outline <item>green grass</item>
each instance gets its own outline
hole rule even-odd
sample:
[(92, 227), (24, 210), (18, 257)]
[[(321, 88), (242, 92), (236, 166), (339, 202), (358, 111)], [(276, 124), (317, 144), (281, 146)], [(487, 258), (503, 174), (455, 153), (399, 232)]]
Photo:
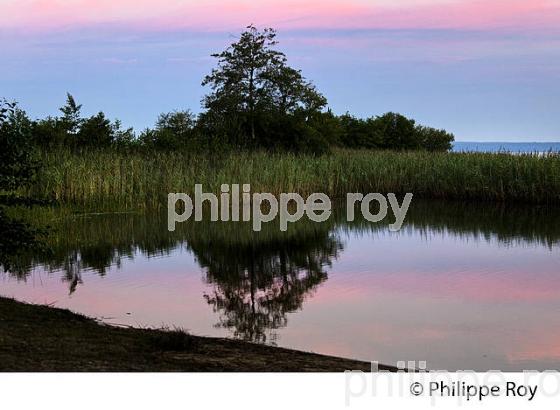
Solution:
[(540, 203), (560, 204), (560, 155), (547, 156), (476, 153), (441, 153), (337, 150), (329, 155), (318, 157), (289, 154), (273, 154), (264, 152), (227, 154), (208, 156), (174, 152), (132, 153), (104, 150), (90, 151), (77, 154), (62, 150), (42, 154), (44, 166), (34, 185), (25, 192), (35, 198), (75, 204), (109, 203), (127, 207), (136, 207), (143, 204), (166, 204), (166, 195), (170, 192), (193, 193), (195, 184), (202, 183), (204, 192), (219, 192), (220, 184), (250, 183), (252, 192), (297, 192), (305, 196), (315, 192), (324, 192), (332, 198), (343, 198), (349, 192), (413, 193), (417, 197), (429, 198)]

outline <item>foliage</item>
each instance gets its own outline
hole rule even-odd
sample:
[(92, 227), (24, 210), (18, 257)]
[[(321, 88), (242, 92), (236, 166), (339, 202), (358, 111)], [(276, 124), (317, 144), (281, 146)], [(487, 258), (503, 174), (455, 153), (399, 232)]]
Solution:
[(343, 146), (350, 148), (360, 148), (373, 149), (383, 147), (383, 137), (374, 123), (375, 119), (371, 118), (365, 119), (359, 119), (347, 113), (338, 118), (342, 129), (341, 142)]
[(420, 145), (425, 149), (429, 151), (449, 151), (452, 147), (452, 143), (454, 140), (454, 135), (442, 129), (436, 129), (431, 127), (421, 126), (416, 126), (416, 131), (419, 135)]
[(30, 254), (41, 252), (47, 254), (48, 250), (43, 243), (45, 232), (35, 228), (21, 220), (12, 218), (7, 215), (4, 207), (0, 207), (0, 268), (5, 272), (9, 271), (14, 274), (19, 275), (28, 272), (30, 266), (27, 262)]
[(329, 152), (329, 144), (323, 135), (307, 121), (301, 119), (299, 115), (287, 115), (283, 116), (275, 115), (270, 115), (263, 118), (256, 130), (260, 136), (260, 144), (269, 150), (280, 151), (290, 151), (299, 153), (314, 154), (323, 154)]
[(0, 100), (0, 147), (3, 147), (0, 151), (0, 190), (11, 191), (19, 187), (30, 183), (39, 165), (35, 159), (32, 141), (31, 126), (31, 122), (24, 111), (19, 108), (16, 103)]
[(196, 119), (193, 113), (189, 110), (175, 111), (168, 113), (161, 113), (156, 123), (155, 130), (148, 129), (141, 134), (139, 140), (140, 144), (145, 147), (155, 149), (179, 149), (192, 148), (196, 142), (197, 132), (195, 129), (196, 123)]
[(64, 146), (74, 149), (81, 149), (89, 147), (105, 147), (112, 146), (126, 148), (138, 145), (132, 128), (122, 129), (122, 123), (118, 120), (111, 122), (102, 111), (88, 118), (83, 118), (81, 114), (82, 105), (77, 103), (73, 96), (68, 93), (65, 105), (59, 109), (63, 115), (59, 117), (50, 117), (32, 122), (32, 133), (34, 143), (44, 148), (53, 149)]
[(111, 124), (111, 121), (107, 119), (103, 113), (99, 112), (98, 114), (84, 120), (83, 121), (76, 136), (76, 144), (81, 147), (88, 146), (110, 146), (114, 141), (114, 130)]
[(39, 238), (41, 233), (22, 221), (13, 219), (6, 215), (4, 205), (21, 199), (23, 204), (25, 198), (14, 198), (8, 195), (19, 188), (25, 187), (32, 183), (39, 166), (38, 162), (35, 158), (34, 147), (32, 143), (31, 122), (24, 111), (19, 108), (15, 102), (10, 102), (0, 99), (0, 190), (9, 193), (0, 197), (0, 266), (5, 271), (21, 271), (27, 268), (19, 263), (20, 256), (40, 247)]
[[(202, 101), (208, 113), (203, 117), (205, 127), (212, 133), (221, 135), (232, 145), (246, 148), (283, 146), (289, 149), (305, 144), (308, 138), (312, 138), (311, 145), (318, 135), (306, 128), (306, 123), (310, 116), (324, 108), (326, 104), (326, 100), (313, 85), (304, 79), (300, 71), (288, 66), (285, 54), (274, 49), (277, 44), (275, 30), (268, 28), (260, 31), (253, 26), (248, 26), (246, 31), (242, 33), (239, 40), (219, 54), (213, 54), (218, 60), (218, 65), (201, 83), (210, 86), (211, 92)], [(295, 134), (289, 136), (280, 128), (271, 129), (271, 126), (280, 126), (288, 124)]]
[(61, 107), (60, 110), (62, 112), (63, 116), (60, 121), (67, 133), (74, 136), (78, 134), (81, 125), (83, 121), (81, 117), (81, 111), (82, 105), (78, 105), (75, 100), (73, 96), (69, 93), (67, 93), (67, 98), (65, 106)]
[(415, 121), (404, 116), (403, 115), (390, 112), (378, 117), (372, 121), (373, 127), (377, 129), (382, 138), (382, 147), (400, 150), (411, 150), (418, 149), (420, 146), (417, 133), (415, 131)]
[(39, 146), (43, 148), (53, 149), (61, 146), (68, 145), (69, 143), (68, 133), (66, 127), (59, 118), (50, 116), (44, 119), (38, 120), (33, 123), (33, 138), (35, 143)]
[(381, 116), (364, 119), (360, 119), (347, 114), (339, 117), (340, 124), (343, 129), (341, 141), (342, 145), (349, 148), (354, 148), (408, 150), (449, 151), (452, 147), (453, 135), (445, 131), (419, 125), (413, 120), (397, 113), (390, 112)]

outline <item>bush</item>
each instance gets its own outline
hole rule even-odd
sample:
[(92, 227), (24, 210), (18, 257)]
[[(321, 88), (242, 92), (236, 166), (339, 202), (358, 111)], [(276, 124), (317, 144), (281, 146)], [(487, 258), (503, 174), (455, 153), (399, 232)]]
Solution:
[(339, 117), (340, 124), (343, 130), (341, 140), (342, 145), (349, 148), (361, 148), (372, 149), (381, 148), (383, 144), (383, 137), (378, 126), (375, 122), (375, 118), (361, 119), (352, 116), (348, 113), (347, 113)]
[(62, 146), (70, 143), (66, 126), (58, 118), (48, 117), (46, 119), (40, 120), (33, 123), (32, 130), (33, 139), (36, 144), (42, 147), (51, 148)]
[(415, 131), (415, 121), (400, 114), (390, 112), (378, 117), (372, 121), (372, 127), (377, 130), (382, 139), (382, 147), (384, 148), (398, 150), (414, 150), (420, 148), (420, 140), (418, 135)]
[(112, 126), (113, 132), (113, 142), (117, 147), (122, 148), (130, 148), (134, 146), (137, 141), (134, 133), (133, 128), (124, 129), (126, 130), (121, 129), (121, 124), (120, 120), (116, 120)]
[(108, 146), (112, 144), (115, 138), (113, 125), (111, 125), (111, 121), (106, 118), (103, 112), (99, 112), (98, 114), (83, 121), (76, 137), (76, 143), (78, 147), (99, 146)]
[(452, 147), (452, 143), (455, 139), (453, 134), (449, 133), (442, 129), (437, 129), (430, 127), (420, 126), (416, 126), (416, 132), (419, 136), (421, 147), (426, 150), (431, 151), (449, 151)]
[(30, 183), (38, 167), (38, 163), (35, 159), (35, 155), (31, 132), (32, 128), (32, 124), (24, 111), (18, 108), (16, 103), (11, 103), (4, 100), (0, 100), (0, 147), (3, 147), (0, 151), (0, 190), (11, 191)]
[(142, 146), (153, 149), (167, 149), (180, 150), (196, 148), (199, 142), (197, 139), (198, 134), (195, 128), (196, 124), (196, 118), (189, 109), (184, 111), (175, 111), (168, 113), (161, 113), (157, 120), (155, 130), (147, 129), (140, 136), (139, 141)]
[(329, 146), (339, 146), (341, 145), (344, 133), (344, 129), (338, 116), (335, 116), (330, 110), (324, 113), (316, 113), (308, 120), (308, 125), (314, 129), (319, 133)]
[(278, 151), (287, 151), (320, 155), (329, 151), (329, 143), (325, 137), (317, 129), (313, 127), (298, 115), (284, 115), (278, 114), (269, 116), (266, 122), (258, 124), (263, 128), (257, 128), (257, 135), (260, 136), (257, 148), (261, 148)]
[(367, 119), (360, 119), (347, 114), (338, 117), (343, 130), (340, 144), (345, 147), (358, 149), (362, 148), (371, 149), (382, 148), (396, 150), (413, 150), (446, 151), (452, 148), (453, 135), (445, 131), (419, 125), (416, 125), (415, 121), (397, 113), (387, 113), (378, 117), (371, 117)]

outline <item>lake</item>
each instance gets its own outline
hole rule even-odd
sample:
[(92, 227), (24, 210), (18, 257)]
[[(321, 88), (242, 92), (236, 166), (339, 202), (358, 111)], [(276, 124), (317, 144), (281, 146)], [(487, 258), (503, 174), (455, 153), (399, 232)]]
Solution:
[(386, 224), (374, 224), (361, 220), (347, 223), (341, 210), (336, 209), (329, 221), (319, 224), (304, 220), (290, 226), (287, 232), (279, 232), (277, 222), (266, 223), (258, 234), (251, 231), (249, 224), (228, 222), (188, 222), (178, 225), (176, 232), (168, 232), (165, 212), (152, 211), (88, 214), (62, 209), (34, 209), (25, 216), (38, 225), (49, 226), (48, 245), (51, 252), (20, 256), (12, 271), (1, 275), (0, 294), (28, 302), (45, 303), (79, 312), (114, 324), (156, 327), (180, 327), (198, 335), (230, 337), (320, 353), (391, 364), (405, 360), (426, 361), (428, 369), (479, 370), (499, 369), (507, 371), (560, 369), (560, 212), (544, 207), (506, 207), (494, 204), (424, 202), (414, 200), (401, 232), (390, 232)]
[(560, 142), (473, 142), (457, 141), (454, 142), (452, 151), (457, 152), (489, 152), (493, 153), (498, 152), (525, 153), (547, 153), (551, 152), (556, 153), (560, 152)]

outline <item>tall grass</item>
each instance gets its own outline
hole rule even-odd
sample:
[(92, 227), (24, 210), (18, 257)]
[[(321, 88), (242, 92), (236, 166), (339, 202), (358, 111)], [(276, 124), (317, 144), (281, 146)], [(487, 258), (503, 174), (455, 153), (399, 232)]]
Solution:
[(252, 192), (297, 192), (305, 196), (315, 192), (323, 192), (334, 198), (344, 198), (348, 192), (412, 193), (417, 197), (447, 199), (466, 199), (490, 201), (506, 201), (560, 204), (560, 155), (520, 155), (480, 153), (440, 153), (338, 150), (330, 155), (317, 157), (284, 153), (246, 152), (207, 156), (173, 152), (133, 153), (105, 150), (95, 150), (81, 153), (60, 150), (42, 153), (44, 166), (35, 183), (25, 193), (35, 198), (76, 204), (109, 203), (127, 207), (135, 207), (145, 204), (165, 204), (167, 192), (193, 193), (195, 184), (202, 184), (205, 192), (219, 192), (221, 184), (250, 183)]

